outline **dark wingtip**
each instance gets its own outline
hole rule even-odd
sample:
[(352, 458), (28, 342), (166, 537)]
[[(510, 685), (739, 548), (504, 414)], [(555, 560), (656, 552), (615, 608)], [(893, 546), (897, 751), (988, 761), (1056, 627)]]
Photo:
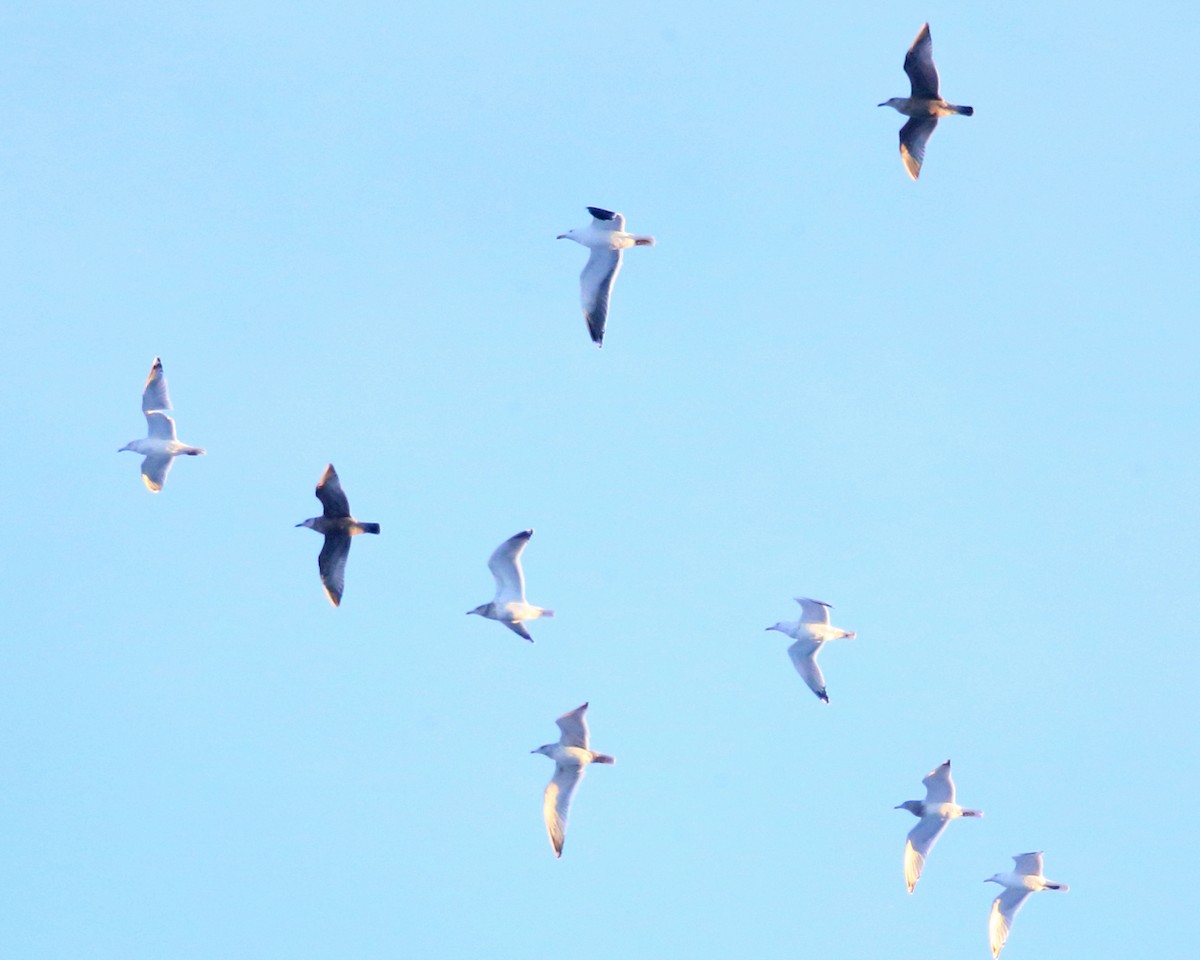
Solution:
[(594, 218), (606, 221), (614, 219), (616, 213), (598, 207), (588, 206), (586, 209)]
[(827, 704), (829, 703), (829, 698), (825, 690), (823, 690), (817, 693), (818, 698), (823, 702)]

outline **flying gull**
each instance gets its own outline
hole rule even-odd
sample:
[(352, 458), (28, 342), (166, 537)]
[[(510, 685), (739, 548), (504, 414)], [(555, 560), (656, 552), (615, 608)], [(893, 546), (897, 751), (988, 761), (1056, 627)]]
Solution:
[(1033, 852), (1014, 856), (1015, 870), (996, 874), (984, 881), (998, 883), (1006, 889), (993, 901), (989, 917), (988, 928), (990, 948), (994, 960), (998, 957), (1005, 943), (1015, 916), (1031, 893), (1045, 890), (1068, 891), (1069, 885), (1052, 882), (1042, 875), (1043, 852)]
[(625, 219), (623, 214), (588, 206), (593, 219), (586, 227), (569, 230), (556, 239), (571, 239), (590, 249), (590, 254), (580, 277), (582, 307), (591, 337), (598, 347), (602, 346), (612, 287), (622, 263), (623, 249), (632, 246), (648, 246), (656, 244), (653, 236), (636, 236), (625, 232)]
[(801, 619), (794, 622), (780, 622), (765, 629), (779, 631), (796, 640), (788, 649), (788, 653), (796, 669), (810, 689), (825, 703), (829, 701), (822, 672), (815, 659), (826, 641), (835, 639), (856, 637), (856, 633), (830, 626), (829, 604), (807, 598), (796, 598), (802, 609)]
[(927, 141), (935, 129), (939, 118), (956, 114), (971, 116), (974, 112), (973, 107), (953, 105), (939, 96), (939, 78), (932, 56), (932, 44), (929, 26), (927, 22), (919, 32), (905, 57), (904, 69), (911, 82), (911, 94), (908, 98), (894, 97), (877, 106), (890, 106), (909, 118), (899, 132), (900, 152), (905, 169), (913, 180), (918, 178), (923, 160)]
[(345, 569), (353, 536), (364, 533), (379, 534), (381, 529), (378, 523), (359, 522), (352, 517), (347, 498), (333, 465), (329, 463), (316, 488), (315, 494), (323, 506), (323, 515), (305, 520), (295, 526), (308, 528), (324, 535), (325, 541), (318, 558), (319, 571), (322, 583), (329, 600), (335, 607), (339, 606), (344, 590)]
[(172, 409), (168, 393), (167, 384), (160, 359), (156, 356), (144, 387), (142, 399), (142, 410), (147, 420), (147, 438), (131, 441), (117, 452), (131, 451), (145, 456), (140, 471), (144, 484), (152, 492), (160, 492), (176, 456), (182, 455), (193, 456), (205, 454), (206, 450), (181, 443), (177, 438), (175, 421), (163, 411)]
[(571, 801), (589, 763), (614, 764), (616, 760), (611, 756), (594, 752), (589, 747), (589, 734), (585, 716), (588, 706), (587, 702), (555, 720), (561, 732), (558, 743), (546, 744), (530, 752), (545, 755), (555, 761), (555, 772), (544, 793), (543, 812), (548, 835), (556, 856), (561, 858)]
[(533, 534), (532, 528), (513, 535), (497, 547), (489, 557), (488, 564), (496, 583), (496, 593), (493, 601), (467, 611), (468, 615), (477, 614), (500, 622), (526, 640), (534, 642), (524, 625), (524, 621), (556, 615), (553, 610), (541, 608), (527, 603), (525, 595), (525, 582), (520, 560), (522, 552)]
[(955, 801), (955, 788), (951, 775), (949, 759), (928, 774), (922, 782), (926, 788), (925, 802), (910, 800), (894, 808), (907, 810), (919, 818), (919, 822), (908, 834), (904, 856), (904, 872), (908, 893), (912, 893), (920, 876), (927, 856), (950, 820), (962, 817), (983, 817), (983, 811), (962, 808)]

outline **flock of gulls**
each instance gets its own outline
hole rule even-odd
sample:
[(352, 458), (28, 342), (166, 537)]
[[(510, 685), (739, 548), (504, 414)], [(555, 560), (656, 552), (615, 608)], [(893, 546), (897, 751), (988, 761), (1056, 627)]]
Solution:
[[(624, 215), (590, 205), (591, 223), (559, 235), (589, 248), (589, 256), (580, 278), (582, 308), (592, 342), (603, 345), (611, 293), (626, 247), (655, 245), (655, 238), (626, 233)], [(901, 160), (911, 179), (918, 179), (928, 139), (942, 116), (973, 115), (973, 107), (953, 105), (940, 97), (929, 26), (924, 24), (907, 53), (903, 67), (911, 82), (911, 96), (882, 102), (908, 117), (899, 134)], [(590, 750), (585, 703), (557, 718), (559, 740), (532, 750), (553, 760), (556, 767), (543, 795), (543, 817), (555, 857), (562, 855), (571, 802), (589, 764), (615, 764), (614, 757)], [(330, 603), (339, 607), (345, 590), (345, 571), (353, 536), (380, 533), (380, 524), (355, 520), (334, 465), (328, 464), (315, 489), (323, 513), (298, 524), (325, 537), (318, 559), (319, 578)], [(913, 893), (932, 848), (953, 819), (983, 817), (983, 812), (958, 805), (949, 759), (924, 776), (925, 800), (910, 800), (896, 806), (919, 818), (907, 836), (903, 857), (904, 880), (909, 894)], [(155, 358), (142, 393), (142, 410), (147, 422), (147, 437), (120, 448), (143, 455), (140, 475), (149, 491), (160, 493), (176, 456), (199, 456), (206, 451), (178, 441), (175, 421), (164, 412), (172, 409), (161, 359)], [(495, 598), (466, 612), (499, 622), (525, 640), (534, 642), (526, 623), (553, 616), (555, 611), (528, 603), (521, 557), (534, 532), (529, 528), (508, 538), (491, 553), (487, 563), (495, 581)], [(803, 681), (822, 702), (829, 704), (826, 682), (816, 659), (827, 641), (855, 638), (855, 633), (831, 625), (828, 603), (801, 597), (801, 618), (768, 626), (794, 640), (786, 652)], [(1042, 852), (1015, 855), (1015, 869), (988, 877), (1004, 889), (992, 904), (988, 920), (988, 940), (993, 958), (999, 957), (1015, 916), (1031, 893), (1046, 890), (1067, 891), (1067, 885), (1049, 881), (1042, 873)]]

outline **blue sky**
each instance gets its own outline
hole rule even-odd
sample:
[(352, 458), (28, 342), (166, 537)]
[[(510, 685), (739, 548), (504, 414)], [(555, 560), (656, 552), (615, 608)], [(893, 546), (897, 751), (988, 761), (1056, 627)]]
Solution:
[[(1197, 489), (1197, 135), (1189, 114), (1200, 14), (1184, 6), (1039, 4), (805, 9), (774, 2), (708, 13), (681, 2), (399, 8), (394, 5), (42, 3), (1, 12), (4, 375), (0, 379), (8, 560), (0, 586), (0, 837), (5, 877), (0, 952), (13, 959), (527, 957), (564, 944), (577, 958), (986, 956), (987, 877), (1034, 848), (1071, 893), (1038, 897), (1019, 916), (1004, 957), (1183, 956), (1195, 858)], [(584, 250), (554, 236), (587, 221), (586, 204), (618, 210), (659, 245), (627, 254), (601, 352), (590, 345), (577, 300)], [(590, 774), (577, 795), (563, 861), (554, 860), (539, 817), (554, 717), (588, 699), (594, 747), (619, 760)], [(914, 184), (896, 154), (900, 116), (875, 104), (907, 92), (903, 51), (929, 19), (944, 95), (977, 113), (941, 123)], [(354, 543), (342, 608), (329, 607), (316, 576), (317, 537), (293, 525), (318, 511), (312, 487), (333, 461), (357, 515), (384, 530)], [(161, 496), (141, 487), (136, 458), (114, 451), (144, 431), (138, 392), (156, 354), (168, 375), (181, 437), (209, 453), (177, 464)], [(950, 756), (962, 801), (987, 817), (950, 826), (913, 897), (904, 892), (900, 854), (922, 775)], [(536, 645), (463, 612), (491, 598), (488, 552), (529, 525), (528, 594), (559, 617), (533, 625)], [(821, 597), (859, 638), (825, 649), (829, 707), (805, 689), (769, 624), (794, 616), (794, 595)]]

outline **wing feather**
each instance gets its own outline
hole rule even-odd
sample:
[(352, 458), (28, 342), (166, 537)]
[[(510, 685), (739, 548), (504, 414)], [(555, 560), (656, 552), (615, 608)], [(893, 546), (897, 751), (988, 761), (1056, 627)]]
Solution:
[(514, 602), (525, 603), (525, 584), (520, 558), (523, 551), (533, 533), (533, 529), (528, 529), (512, 536), (499, 545), (489, 557), (488, 566), (494, 577), (496, 584), (495, 604), (503, 604)]
[(548, 835), (556, 857), (561, 857), (564, 844), (570, 805), (575, 791), (583, 775), (583, 768), (575, 765), (556, 764), (555, 772), (544, 793), (543, 814)]
[(595, 246), (591, 251), (580, 278), (582, 307), (592, 340), (600, 347), (603, 342), (611, 291), (622, 262), (622, 250)]
[(341, 486), (339, 478), (332, 464), (329, 463), (316, 488), (315, 494), (323, 506), (323, 515), (328, 518), (342, 518), (351, 516), (347, 497)]
[(1030, 894), (1030, 890), (1023, 888), (1007, 888), (993, 901), (988, 922), (989, 943), (994, 960), (998, 957), (1005, 943), (1015, 916)]
[(904, 872), (908, 893), (912, 893), (920, 877), (927, 857), (949, 821), (938, 817), (927, 817), (923, 816), (908, 834), (904, 855)]

